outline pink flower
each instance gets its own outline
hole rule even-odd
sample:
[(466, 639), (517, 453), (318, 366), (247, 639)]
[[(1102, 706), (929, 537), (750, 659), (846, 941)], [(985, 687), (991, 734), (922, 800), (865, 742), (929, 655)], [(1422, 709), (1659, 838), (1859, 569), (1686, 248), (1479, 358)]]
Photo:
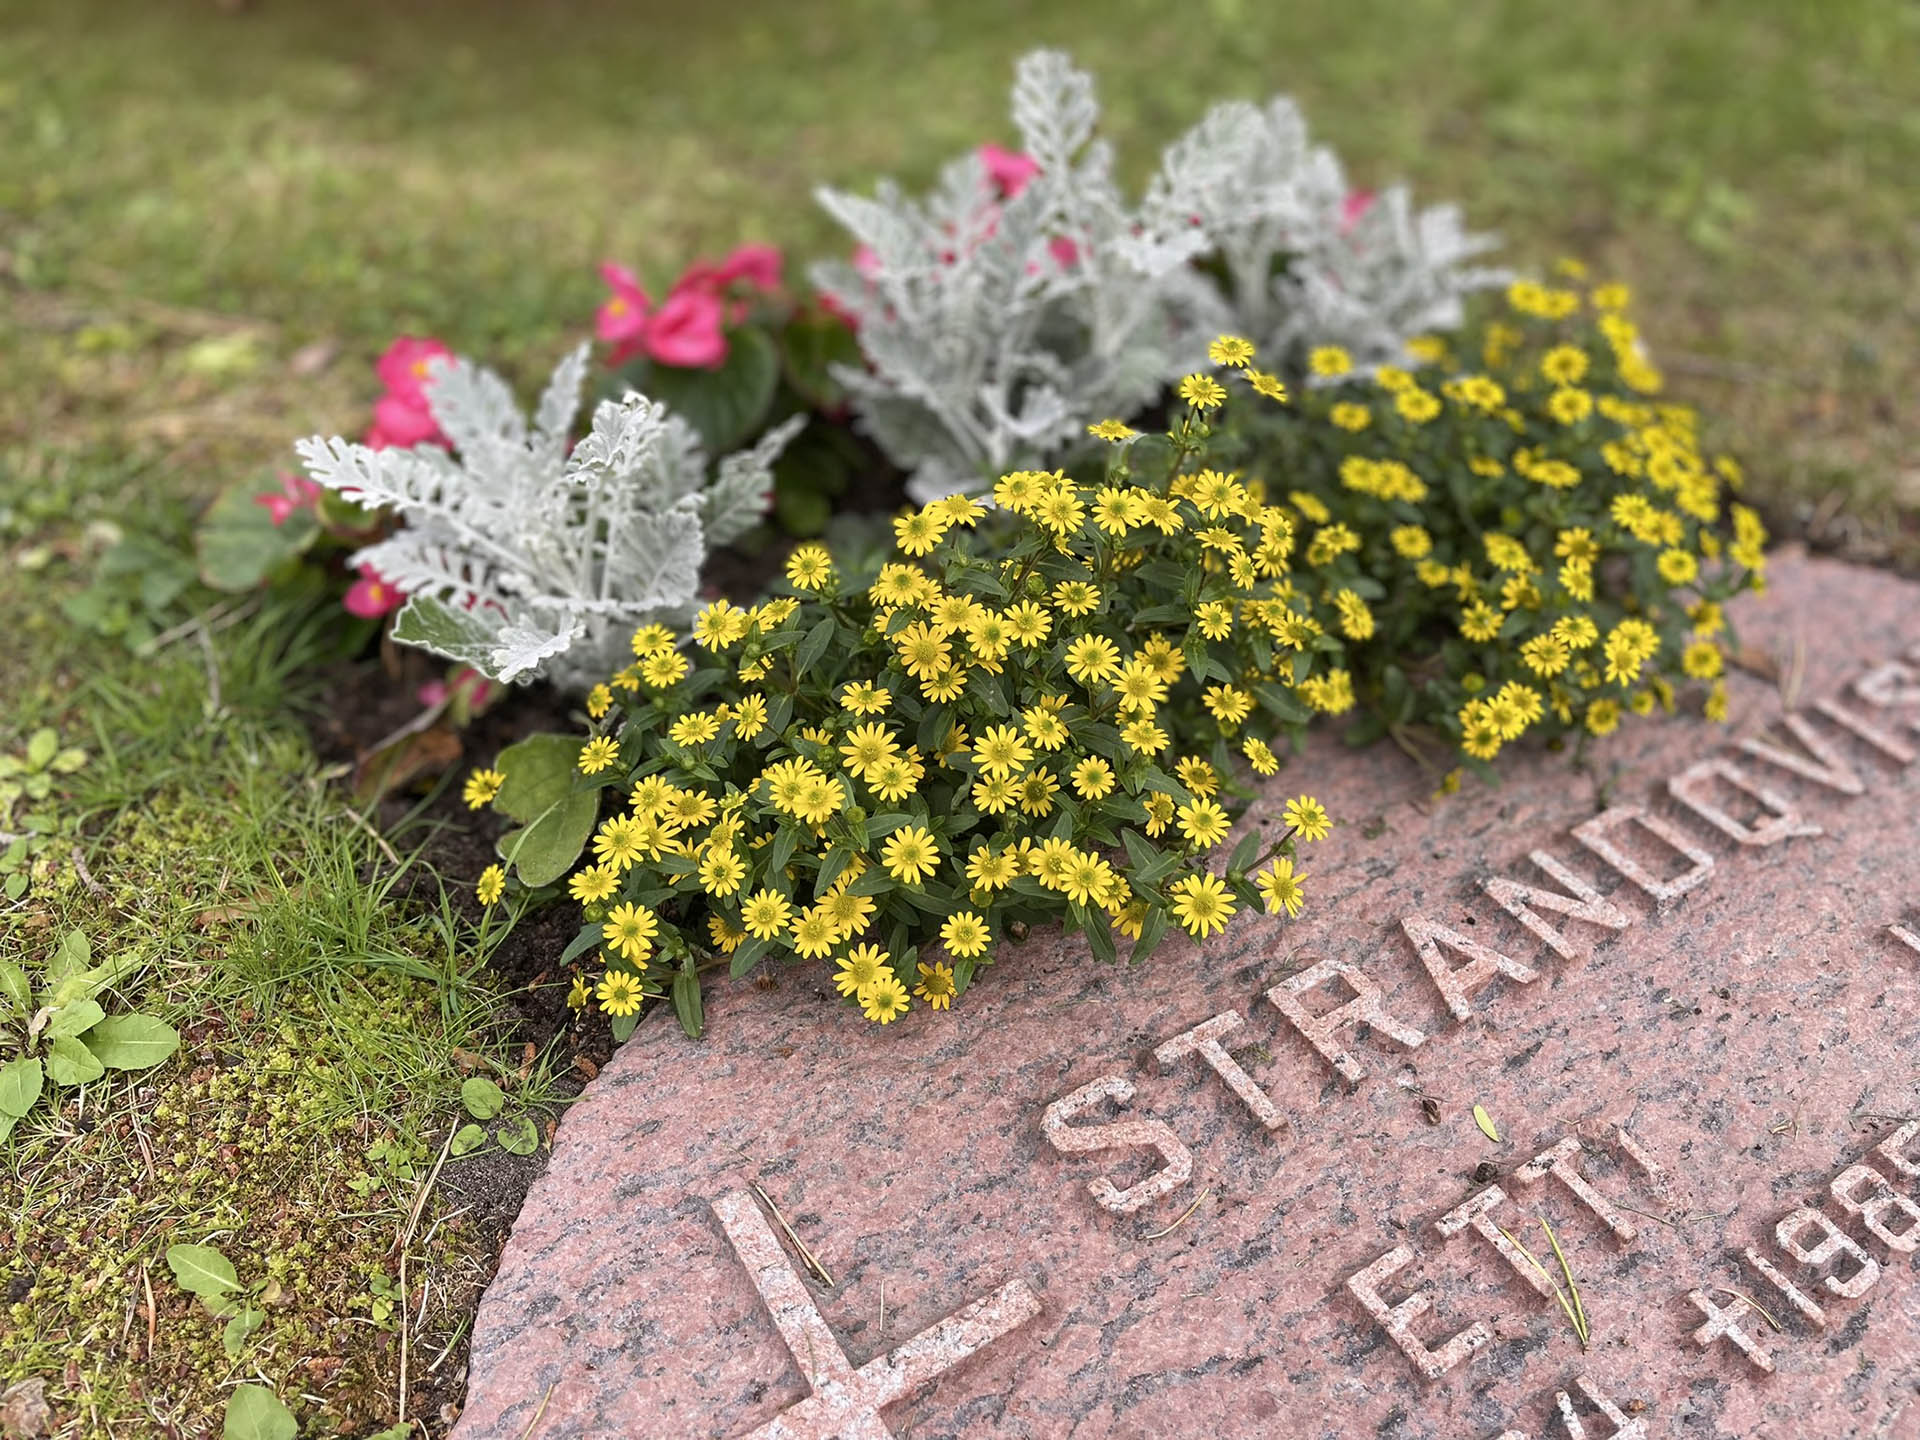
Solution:
[(454, 670), (449, 678), (437, 679), (422, 684), (416, 691), (417, 702), (424, 708), (433, 708), (463, 695), (471, 709), (476, 712), (484, 708), (493, 694), (493, 684), (473, 668), (461, 666)]
[(1063, 236), (1055, 236), (1049, 239), (1048, 246), (1050, 254), (1061, 268), (1071, 268), (1079, 260), (1079, 252), (1076, 242), (1069, 237)]
[(452, 353), (445, 344), (436, 339), (403, 335), (396, 338), (376, 363), (376, 372), (388, 393), (424, 404), (424, 384), (430, 373), (429, 361), (437, 357), (451, 358)]
[(451, 351), (437, 339), (402, 335), (396, 338), (376, 363), (376, 372), (387, 391), (375, 405), (374, 420), (363, 441), (372, 448), (407, 447), (423, 443), (448, 444), (430, 413), (425, 390), (433, 358), (451, 357)]
[(323, 487), (293, 473), (282, 471), (277, 474), (282, 486), (282, 494), (262, 494), (254, 497), (254, 503), (264, 507), (269, 511), (272, 523), (277, 528), (283, 525), (292, 514), (301, 509), (315, 506), (319, 496), (323, 493)]
[(360, 578), (348, 589), (343, 602), (349, 613), (364, 619), (378, 619), (400, 606), (407, 599), (398, 589), (387, 582), (368, 566), (360, 566)]
[(761, 244), (744, 244), (732, 251), (713, 272), (714, 282), (721, 287), (743, 280), (761, 290), (771, 292), (779, 289), (782, 281), (783, 256), (777, 247)]
[(596, 313), (596, 336), (616, 346), (608, 361), (610, 366), (619, 366), (642, 349), (641, 340), (651, 308), (651, 301), (631, 271), (613, 262), (605, 262), (600, 267), (600, 274), (613, 292)]
[(1375, 193), (1372, 189), (1358, 189), (1348, 192), (1343, 202), (1341, 217), (1341, 226), (1343, 233), (1350, 230), (1374, 203)]
[(722, 327), (723, 309), (719, 297), (709, 289), (678, 286), (647, 320), (642, 345), (649, 356), (660, 363), (687, 368), (719, 368), (727, 355), (727, 346)]
[(989, 179), (1001, 197), (1010, 199), (1018, 195), (1039, 171), (1039, 163), (1023, 153), (1011, 152), (989, 142), (978, 147), (977, 154), (987, 171)]

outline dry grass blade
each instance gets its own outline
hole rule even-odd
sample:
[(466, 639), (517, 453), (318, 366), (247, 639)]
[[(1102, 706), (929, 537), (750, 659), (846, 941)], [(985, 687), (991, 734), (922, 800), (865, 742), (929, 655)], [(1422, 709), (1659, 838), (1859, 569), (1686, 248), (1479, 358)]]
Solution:
[(802, 1240), (776, 1204), (757, 1182), (752, 1182), (751, 1189), (767, 1207), (806, 1265), (829, 1288), (833, 1288), (836, 1283), (818, 1259)]
[[(1503, 1238), (1528, 1261), (1548, 1284), (1552, 1286), (1559, 1302), (1584, 1350), (1588, 1347), (1590, 1338), (1583, 1309), (1578, 1305), (1577, 1294), (1571, 1301), (1567, 1293), (1526, 1246), (1501, 1227), (1496, 1226)], [(1560, 1256), (1560, 1264), (1569, 1284), (1573, 1282), (1563, 1256)], [(1556, 1242), (1554, 1248), (1557, 1256), (1559, 1250)], [(1550, 1229), (1548, 1233), (1551, 1242), (1552, 1238)]]
[(1736, 1288), (1722, 1285), (1713, 1288), (1723, 1293), (1729, 1294), (1745, 1302), (1763, 1317), (1774, 1331), (1778, 1333), (1783, 1332), (1783, 1328), (1776, 1318), (1752, 1296)]
[(1212, 1192), (1208, 1186), (1176, 1220), (1163, 1229), (1143, 1236), (1142, 1239), (1151, 1240), (1162, 1238), (1171, 1233), (1193, 1215), (1200, 1205)]
[(1553, 1232), (1543, 1217), (1539, 1223), (1544, 1231), (1565, 1279), (1568, 1292), (1571, 1296), (1577, 1331), (1581, 1340), (1583, 1349), (1587, 1347), (1590, 1335), (1590, 1327), (1579, 1292), (1568, 1262)]

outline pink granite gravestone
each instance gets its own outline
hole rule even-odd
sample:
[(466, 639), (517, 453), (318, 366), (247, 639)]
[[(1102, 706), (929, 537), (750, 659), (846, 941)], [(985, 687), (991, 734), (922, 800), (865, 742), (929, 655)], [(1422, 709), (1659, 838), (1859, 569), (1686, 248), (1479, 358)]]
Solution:
[[(1318, 743), (1280, 777), (1255, 820), (1301, 789), (1321, 795), (1342, 825), (1306, 855), (1311, 909), (1292, 924), (1250, 916), (1205, 948), (1171, 944), (1143, 969), (1098, 965), (1077, 938), (1046, 934), (1004, 954), (951, 1015), (917, 1010), (883, 1031), (825, 1000), (825, 973), (787, 971), (774, 991), (722, 986), (699, 1044), (660, 1020), (643, 1027), (567, 1116), (477, 1319), (462, 1437), (834, 1437), (1593, 1437), (1920, 1437), (1920, 1073), (1920, 587), (1788, 554), (1767, 596), (1737, 607), (1742, 645), (1779, 661), (1776, 679), (1734, 676), (1735, 725), (1642, 724), (1602, 745), (1587, 775), (1551, 755), (1514, 755), (1506, 784), (1428, 806), (1429, 784), (1398, 753)], [(1585, 1347), (1561, 1301), (1574, 1305), (1540, 1221), (1551, 1224), (1578, 1292)]]

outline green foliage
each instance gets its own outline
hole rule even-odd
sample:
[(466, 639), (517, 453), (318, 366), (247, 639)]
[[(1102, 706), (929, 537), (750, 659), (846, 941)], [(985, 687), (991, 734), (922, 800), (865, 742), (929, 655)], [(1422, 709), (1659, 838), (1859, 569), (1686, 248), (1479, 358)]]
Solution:
[[(33, 859), (46, 850), (63, 827), (52, 808), (57, 777), (76, 773), (87, 765), (87, 751), (78, 747), (61, 747), (56, 729), (44, 727), (34, 732), (21, 752), (0, 754), (0, 831), (8, 832), (0, 841), (0, 891), (9, 902), (21, 899), (30, 887)], [(0, 964), (0, 998), (10, 992), (4, 976), (11, 967)]]
[(67, 597), (62, 608), (70, 621), (98, 635), (121, 640), (131, 650), (146, 645), (183, 614), (179, 604), (197, 578), (193, 562), (182, 549), (163, 538), (142, 532), (123, 535), (102, 554), (90, 586)]
[(0, 1069), (0, 1141), (30, 1112), (42, 1092), (43, 1080), (64, 1087), (88, 1084), (101, 1079), (108, 1070), (144, 1070), (160, 1063), (176, 1050), (180, 1039), (171, 1026), (154, 1016), (127, 1012), (111, 1016), (95, 997), (123, 978), (128, 968), (111, 961), (93, 965), (91, 947), (83, 931), (68, 931), (43, 966), (38, 996), (26, 971), (10, 963), (0, 962), (0, 1050), (17, 1052)]
[(498, 851), (523, 885), (533, 890), (552, 884), (571, 868), (592, 832), (598, 813), (602, 784), (581, 775), (576, 764), (581, 742), (569, 736), (541, 734), (522, 740), (501, 753), (495, 765), (507, 778), (492, 803), (495, 809), (521, 825), (501, 838)]
[(247, 1384), (236, 1387), (228, 1403), (223, 1426), (223, 1440), (295, 1440), (299, 1429), (296, 1418), (271, 1390), (258, 1385)]
[(279, 525), (262, 499), (282, 496), (281, 480), (255, 478), (237, 482), (221, 492), (201, 519), (194, 535), (199, 577), (208, 587), (236, 593), (254, 588), (305, 554), (324, 533), (320, 519), (312, 505), (292, 506)]
[(1391, 732), (1418, 755), (1420, 733), (1484, 776), (1502, 747), (1530, 735), (1555, 743), (1611, 732), (1625, 716), (1673, 710), (1678, 688), (1697, 685), (1710, 718), (1725, 718), (1723, 604), (1762, 579), (1764, 530), (1754, 511), (1730, 499), (1742, 476), (1732, 459), (1704, 455), (1693, 410), (1658, 400), (1661, 381), (1624, 309), (1624, 286), (1554, 289), (1526, 280), (1512, 286), (1506, 306), (1475, 333), (1427, 337), (1413, 369), (1386, 367), (1369, 377), (1344, 372), (1344, 355), (1323, 350), (1291, 413), (1259, 415), (1236, 431), (1234, 455), (1248, 465), (1288, 479), (1290, 508), (1312, 529), (1306, 546), (1315, 590), (1336, 602), (1359, 715), (1347, 738), (1361, 744)]
[(467, 1123), (454, 1132), (449, 1145), (449, 1154), (457, 1158), (474, 1153), (486, 1145), (488, 1133), (485, 1122), (501, 1121), (493, 1130), (493, 1138), (509, 1153), (521, 1156), (530, 1155), (538, 1148), (539, 1132), (534, 1118), (523, 1111), (504, 1117), (510, 1101), (495, 1081), (476, 1075), (464, 1081), (461, 1087), (461, 1103), (475, 1123)]

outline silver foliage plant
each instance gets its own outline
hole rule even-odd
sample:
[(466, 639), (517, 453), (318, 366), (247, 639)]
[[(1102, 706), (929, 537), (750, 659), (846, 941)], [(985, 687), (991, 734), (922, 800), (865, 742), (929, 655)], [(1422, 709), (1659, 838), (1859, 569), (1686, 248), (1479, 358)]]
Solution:
[(804, 421), (798, 415), (769, 431), (753, 448), (727, 457), (712, 471), (692, 426), (636, 391), (595, 407), (589, 433), (568, 451), (590, 348), (584, 344), (559, 362), (529, 424), (502, 377), (462, 359), (435, 359), (424, 389), (433, 417), (453, 447), (371, 448), (339, 438), (310, 437), (295, 446), (312, 480), (352, 501), (397, 511), (406, 525), (351, 557), (409, 595), (393, 635), (506, 682), (543, 677), (566, 689), (584, 689), (624, 663), (632, 629), (653, 620), (684, 624), (696, 600), (700, 568), (708, 549), (739, 537), (763, 516), (772, 485), (771, 466)]
[[(855, 317), (867, 367), (838, 369), (866, 429), (910, 478), (916, 498), (981, 487), (1003, 470), (1052, 465), (1084, 443), (1089, 422), (1138, 414), (1181, 375), (1203, 364), (1207, 341), (1225, 330), (1246, 335), (1268, 353), (1297, 345), (1342, 344), (1362, 366), (1400, 360), (1409, 337), (1459, 322), (1463, 294), (1506, 277), (1466, 263), (1496, 242), (1465, 231), (1453, 206), (1415, 212), (1404, 188), (1355, 196), (1331, 150), (1311, 144), (1298, 109), (1283, 96), (1267, 106), (1221, 103), (1167, 150), (1139, 205), (1129, 206), (1113, 181), (1111, 149), (1094, 135), (1098, 112), (1092, 80), (1059, 51), (1037, 50), (1018, 62), (1011, 116), (1037, 172), (1012, 198), (997, 198), (984, 163), (972, 154), (946, 166), (934, 191), (916, 201), (886, 181), (868, 198), (823, 188), (817, 198), (869, 253), (861, 265), (834, 261), (815, 267), (814, 281)], [(1195, 262), (1217, 258), (1225, 284)]]

